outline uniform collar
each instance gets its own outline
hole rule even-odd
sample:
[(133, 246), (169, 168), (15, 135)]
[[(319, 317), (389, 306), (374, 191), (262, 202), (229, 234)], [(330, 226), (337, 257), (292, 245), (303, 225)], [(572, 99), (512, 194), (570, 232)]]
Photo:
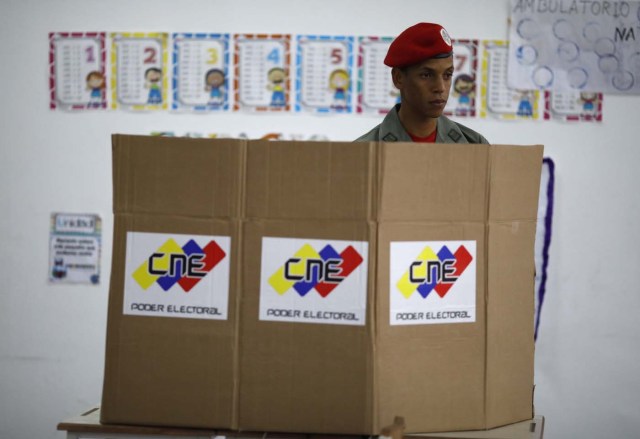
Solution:
[[(398, 116), (398, 111), (401, 105), (397, 103), (386, 116), (380, 126), (379, 140), (387, 142), (412, 142), (411, 138), (402, 125)], [(452, 121), (445, 116), (439, 116), (437, 123), (437, 132), (436, 143), (457, 143), (461, 142), (465, 143), (463, 134), (458, 126)]]

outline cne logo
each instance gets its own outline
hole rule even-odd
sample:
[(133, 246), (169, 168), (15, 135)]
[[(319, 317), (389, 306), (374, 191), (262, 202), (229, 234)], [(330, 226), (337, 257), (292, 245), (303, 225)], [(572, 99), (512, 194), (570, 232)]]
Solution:
[(397, 288), (405, 298), (409, 298), (417, 291), (423, 298), (427, 298), (433, 290), (442, 298), (446, 295), (474, 258), (464, 245), (460, 245), (453, 254), (445, 244), (436, 254), (430, 246), (425, 247), (420, 254), (404, 273), (396, 285)]
[(363, 258), (350, 244), (339, 254), (332, 245), (327, 245), (318, 252), (309, 244), (305, 244), (275, 272), (268, 278), (268, 283), (278, 294), (282, 295), (293, 288), (302, 298), (314, 288), (322, 298), (326, 297), (363, 262)]
[(133, 272), (132, 277), (140, 286), (143, 290), (147, 290), (152, 284), (156, 283), (166, 292), (177, 283), (184, 292), (188, 292), (227, 256), (224, 251), (213, 239), (202, 248), (195, 240), (191, 239), (182, 247), (172, 238), (170, 238), (153, 253)]

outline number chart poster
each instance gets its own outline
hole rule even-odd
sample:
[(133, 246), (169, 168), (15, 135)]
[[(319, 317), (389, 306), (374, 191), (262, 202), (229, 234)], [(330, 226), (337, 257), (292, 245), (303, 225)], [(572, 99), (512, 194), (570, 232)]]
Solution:
[(508, 43), (504, 41), (492, 40), (483, 42), (482, 77), (481, 89), (480, 116), (485, 117), (489, 115), (504, 120), (538, 120), (540, 116), (539, 107), (539, 92), (535, 90), (522, 90), (510, 88), (507, 84)]
[(50, 109), (57, 109), (80, 110), (87, 109), (106, 109), (107, 105), (106, 96), (106, 67), (105, 32), (91, 32), (87, 33), (75, 32), (49, 33), (50, 52), (49, 57), (50, 75), (49, 79), (50, 97)]
[(228, 110), (229, 106), (228, 80), (229, 62), (229, 34), (210, 34), (176, 33), (173, 37), (173, 75), (172, 86), (173, 94), (172, 109), (177, 110), (205, 111)]
[(449, 99), (445, 108), (445, 114), (449, 116), (466, 117), (475, 117), (476, 113), (476, 99), (478, 60), (478, 40), (453, 40), (453, 50), (454, 74)]
[(586, 91), (599, 93), (640, 94), (640, 2), (596, 0), (585, 1), (512, 0), (509, 36), (511, 44), (509, 60), (509, 84), (518, 88), (539, 89), (559, 91)]
[(393, 40), (393, 37), (382, 37), (368, 36), (359, 38), (358, 67), (358, 88), (356, 112), (373, 115), (386, 115), (394, 105), (400, 102), (400, 94), (398, 89), (394, 86), (391, 74), (391, 68), (384, 64), (384, 59)]
[(111, 61), (112, 65), (112, 109), (121, 108), (135, 110), (167, 110), (167, 47), (168, 33), (163, 33), (111, 33), (112, 43)]
[(544, 96), (545, 100), (544, 119), (548, 120), (552, 119), (570, 122), (582, 121), (587, 122), (601, 122), (603, 111), (603, 93), (570, 91), (566, 92), (550, 91), (545, 91)]
[(267, 34), (239, 34), (234, 36), (235, 49), (234, 62), (234, 83), (235, 95), (234, 110), (263, 111), (289, 111), (291, 107), (290, 85), (291, 55), (290, 51), (291, 35)]
[(354, 37), (342, 36), (320, 36), (309, 35), (297, 37), (296, 80), (296, 101), (295, 110), (322, 113), (349, 113), (353, 111), (352, 101), (353, 55)]

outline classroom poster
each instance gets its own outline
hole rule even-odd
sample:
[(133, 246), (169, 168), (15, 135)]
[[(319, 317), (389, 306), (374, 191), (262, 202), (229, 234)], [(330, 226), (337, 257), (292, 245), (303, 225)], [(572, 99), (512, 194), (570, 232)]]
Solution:
[(552, 119), (573, 122), (581, 121), (586, 122), (601, 122), (603, 113), (603, 93), (571, 91), (564, 92), (558, 91), (544, 91), (545, 104), (544, 109), (544, 119), (548, 120)]
[(235, 110), (262, 111), (272, 111), (276, 112), (289, 111), (291, 107), (290, 84), (290, 43), (291, 39), (290, 35), (239, 34), (234, 36), (235, 47), (234, 66)]
[(296, 101), (295, 110), (322, 113), (349, 113), (353, 112), (352, 99), (352, 93), (354, 37), (336, 36), (298, 35), (297, 40), (296, 77)]
[(363, 114), (376, 115), (385, 115), (396, 103), (400, 103), (400, 94), (398, 89), (394, 86), (391, 74), (391, 68), (383, 63), (393, 38), (389, 37), (366, 36), (359, 37), (358, 64), (358, 83), (356, 111)]
[(490, 40), (482, 42), (483, 49), (480, 117), (490, 116), (504, 120), (535, 120), (539, 118), (539, 92), (535, 90), (522, 90), (510, 88), (507, 83), (508, 49), (508, 43), (504, 41)]
[(139, 33), (111, 33), (112, 43), (111, 63), (112, 71), (112, 109), (151, 110), (164, 110), (168, 109), (167, 98), (167, 33)]
[(190, 110), (195, 112), (229, 110), (229, 34), (174, 33), (173, 38), (173, 54), (172, 58), (173, 66), (172, 91), (173, 95), (172, 110)]
[(79, 110), (96, 109), (103, 109), (107, 108), (106, 91), (106, 73), (105, 32), (51, 32), (49, 36), (49, 74), (50, 108), (55, 109)]
[(444, 112), (446, 116), (469, 117), (475, 117), (476, 113), (476, 98), (478, 67), (478, 40), (452, 40), (453, 45), (454, 77), (453, 75), (449, 99)]

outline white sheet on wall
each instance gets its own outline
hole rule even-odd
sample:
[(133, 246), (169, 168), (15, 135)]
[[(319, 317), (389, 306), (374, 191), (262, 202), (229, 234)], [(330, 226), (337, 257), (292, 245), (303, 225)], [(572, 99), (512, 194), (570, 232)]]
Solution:
[(509, 68), (509, 86), (521, 89), (547, 89), (569, 91), (584, 91), (626, 94), (640, 94), (640, 2), (583, 0), (511, 0)]

